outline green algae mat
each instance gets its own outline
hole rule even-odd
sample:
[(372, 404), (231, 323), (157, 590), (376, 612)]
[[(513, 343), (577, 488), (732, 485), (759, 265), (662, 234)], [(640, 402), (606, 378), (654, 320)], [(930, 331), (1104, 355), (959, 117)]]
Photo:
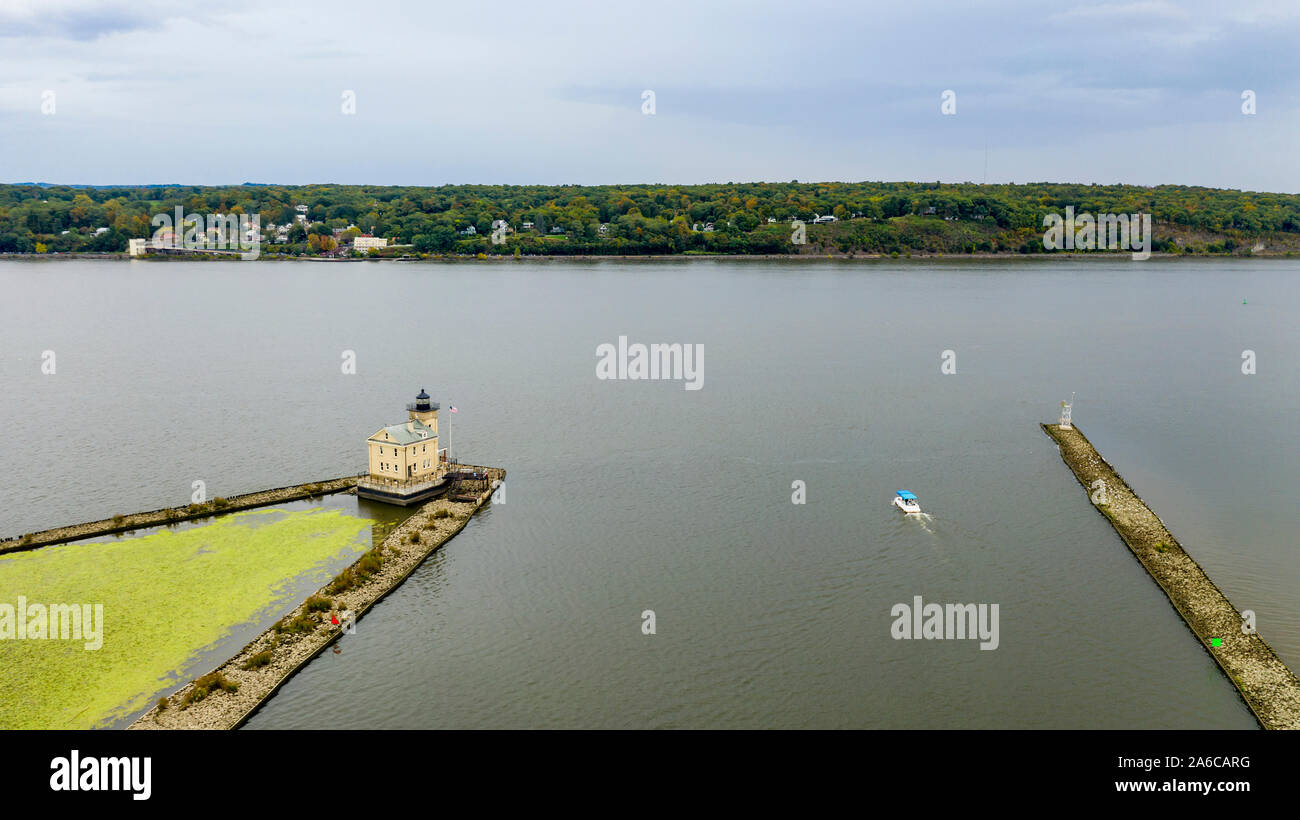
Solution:
[[(194, 527), (158, 530), (121, 538), (63, 544), (0, 557), (0, 728), (91, 728), (107, 726), (151, 704), (161, 690), (171, 691), (192, 677), (185, 671), (240, 626), (262, 621), (299, 603), (300, 581), (315, 580), (312, 591), (371, 546), (370, 521), (335, 509), (282, 510), (271, 508), (234, 513)], [(77, 626), (95, 627), (80, 640), (65, 638), (62, 625), (50, 628), (56, 606), (72, 636)], [(68, 613), (72, 605), (89, 616), (83, 625)], [(95, 605), (102, 605), (102, 623), (95, 618)], [(18, 613), (20, 595), (28, 611)]]

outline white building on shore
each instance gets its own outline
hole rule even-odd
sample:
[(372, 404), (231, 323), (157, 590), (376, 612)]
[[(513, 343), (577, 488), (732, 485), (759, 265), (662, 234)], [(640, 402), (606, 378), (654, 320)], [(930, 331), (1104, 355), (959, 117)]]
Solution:
[(353, 245), (355, 250), (366, 252), (373, 248), (383, 248), (388, 246), (388, 239), (383, 237), (377, 237), (367, 234), (362, 234), (354, 238)]

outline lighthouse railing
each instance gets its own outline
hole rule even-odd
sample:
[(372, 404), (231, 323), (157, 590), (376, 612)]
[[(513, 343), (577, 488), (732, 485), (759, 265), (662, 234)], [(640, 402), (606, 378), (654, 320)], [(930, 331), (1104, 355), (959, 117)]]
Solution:
[(418, 480), (405, 480), (382, 478), (377, 478), (371, 475), (359, 476), (357, 483), (359, 487), (377, 490), (399, 490), (405, 493), (416, 492), (436, 486), (444, 476), (440, 473), (431, 479), (425, 477)]

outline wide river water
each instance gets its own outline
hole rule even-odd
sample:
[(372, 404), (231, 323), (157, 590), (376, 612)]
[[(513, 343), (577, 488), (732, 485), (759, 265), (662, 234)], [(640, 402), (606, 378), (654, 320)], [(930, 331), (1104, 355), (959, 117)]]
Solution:
[[(1238, 607), (1255, 611), (1260, 632), (1293, 669), (1300, 669), (1299, 427), (1286, 421), (1300, 409), (1300, 260), (787, 261), (698, 259), (674, 261), (573, 260), (410, 263), (0, 261), (1, 533), (8, 535), (189, 501), (193, 480), (204, 480), (209, 498), (359, 472), (370, 432), (405, 419), (404, 405), (423, 387), (440, 403), (452, 450), (465, 461), (507, 468), (505, 503), (491, 505), (328, 652), (313, 661), (252, 718), (249, 728), (618, 727), (1182, 727), (1251, 728), (1256, 723), (1234, 689), (1075, 480), (1040, 427), (1075, 392), (1075, 421)], [(982, 652), (976, 640), (893, 640), (891, 607), (920, 595), (925, 602), (998, 604), (999, 647)], [(598, 380), (596, 348), (619, 340), (704, 345), (702, 390), (685, 390), (681, 381)], [(915, 490), (929, 517), (904, 517), (889, 505), (896, 488)], [(642, 611), (654, 610), (656, 635), (642, 634)], [(791, 503), (794, 481), (806, 482), (806, 504)], [(1257, 373), (1242, 373), (1245, 350), (1254, 351)], [(956, 373), (941, 373), (945, 350), (955, 357)], [(21, 594), (0, 582), (0, 601)]]

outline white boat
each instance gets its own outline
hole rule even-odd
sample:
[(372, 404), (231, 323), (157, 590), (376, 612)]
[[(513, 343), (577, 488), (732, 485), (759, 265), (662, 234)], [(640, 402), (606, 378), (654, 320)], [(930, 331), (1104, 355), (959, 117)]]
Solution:
[(900, 489), (897, 493), (892, 503), (901, 510), (906, 513), (920, 513), (921, 511), (916, 495), (909, 491)]

